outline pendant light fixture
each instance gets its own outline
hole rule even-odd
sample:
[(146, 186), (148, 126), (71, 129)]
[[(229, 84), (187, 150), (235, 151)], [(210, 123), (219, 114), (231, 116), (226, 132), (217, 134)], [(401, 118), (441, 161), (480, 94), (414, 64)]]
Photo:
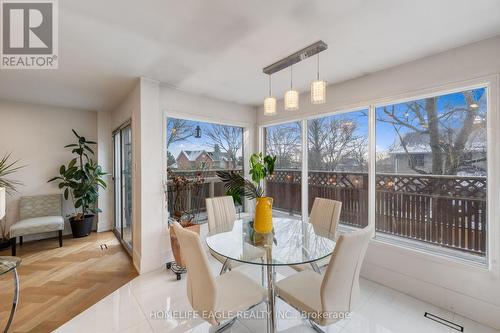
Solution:
[(293, 89), (293, 66), (290, 66), (290, 90), (289, 90), (285, 92), (284, 101), (284, 106), (285, 110), (298, 110), (299, 108), (299, 96), (298, 91)]
[(202, 131), (200, 126), (199, 125), (197, 126), (196, 127), (194, 131), (194, 137), (197, 138), (201, 138), (201, 131)]
[[(285, 57), (270, 65), (263, 68), (263, 73), (269, 76), (269, 96), (264, 99), (264, 115), (276, 115), (276, 98), (272, 97), (271, 84), (271, 75), (289, 67), (290, 67), (290, 89), (285, 92), (284, 99), (284, 110), (299, 110), (299, 92), (293, 88), (293, 70), (292, 66), (304, 60), (320, 53), (328, 48), (327, 44), (321, 40), (318, 41), (295, 52)], [(326, 102), (326, 81), (320, 80), (319, 71), (319, 57), (318, 55), (317, 64), (317, 79), (311, 83), (311, 104), (322, 104)]]
[(324, 104), (326, 101), (326, 81), (322, 80), (320, 80), (319, 67), (319, 52), (317, 55), (317, 78), (315, 81), (311, 82), (310, 88), (311, 92), (311, 103), (314, 104)]
[(269, 95), (264, 100), (264, 115), (269, 116), (275, 115), (276, 113), (276, 98), (272, 96), (272, 88), (271, 75), (269, 75)]

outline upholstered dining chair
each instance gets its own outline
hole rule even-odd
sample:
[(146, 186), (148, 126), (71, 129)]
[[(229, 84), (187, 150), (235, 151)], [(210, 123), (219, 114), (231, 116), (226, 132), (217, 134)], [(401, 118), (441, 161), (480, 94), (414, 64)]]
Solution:
[[(335, 235), (342, 207), (342, 202), (334, 200), (316, 197), (314, 201), (309, 220), (311, 224), (329, 232)], [(326, 257), (315, 262), (314, 265), (319, 268), (324, 267), (329, 264), (330, 257)], [(294, 265), (290, 267), (298, 271), (302, 271), (306, 269), (313, 269), (309, 263), (304, 265)]]
[[(236, 219), (236, 211), (233, 199), (231, 196), (220, 196), (222, 197), (206, 198), (206, 206), (208, 225), (209, 232), (221, 228), (230, 231), (232, 228)], [(227, 258), (226, 258), (210, 250), (211, 255), (224, 265), (221, 270), (221, 274), (225, 272), (225, 270), (237, 267), (240, 263), (232, 261), (230, 265), (225, 265)]]
[(173, 227), (178, 238), (183, 256), (187, 267), (187, 293), (189, 301), (193, 309), (205, 320), (216, 327), (216, 331), (221, 331), (234, 322), (235, 319), (234, 314), (240, 311), (244, 311), (266, 300), (267, 291), (262, 287), (243, 274), (236, 271), (231, 271), (214, 278), (211, 272), (207, 256), (203, 248), (198, 234), (189, 230), (184, 229), (179, 223), (174, 222)]
[(236, 210), (232, 196), (220, 196), (222, 197), (206, 198), (206, 208), (207, 212), (208, 226), (209, 230), (213, 230), (217, 228), (227, 227), (231, 230), (236, 219)]
[[(222, 197), (206, 198), (206, 206), (209, 232), (218, 229), (224, 229), (228, 231), (232, 230), (236, 218), (236, 210), (232, 196), (220, 196)], [(237, 261), (227, 261), (227, 258), (218, 254), (211, 250), (210, 251), (211, 255), (220, 262), (221, 262), (222, 266), (220, 274), (237, 267), (241, 265), (241, 263)], [(264, 266), (261, 266), (261, 275), (262, 285), (264, 285), (265, 278), (264, 273)], [(258, 258), (264, 255), (256, 252), (255, 257)]]
[(323, 275), (310, 270), (306, 270), (276, 282), (277, 295), (286, 302), (300, 311), (306, 314), (311, 324), (316, 331), (323, 332), (318, 325), (324, 326), (329, 325), (344, 318), (343, 315), (351, 312), (359, 297), (359, 274), (370, 239), (373, 233), (373, 227), (369, 226), (363, 229), (340, 235), (329, 263)]

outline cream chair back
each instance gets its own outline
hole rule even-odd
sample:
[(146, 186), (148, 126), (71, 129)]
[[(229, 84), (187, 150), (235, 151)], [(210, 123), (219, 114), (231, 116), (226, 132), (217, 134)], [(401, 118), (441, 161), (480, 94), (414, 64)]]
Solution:
[(314, 201), (309, 220), (313, 225), (330, 231), (331, 232), (335, 232), (336, 230), (340, 215), (342, 206), (342, 203), (338, 201), (322, 198), (316, 197)]
[(233, 199), (231, 196), (220, 196), (222, 197), (206, 198), (206, 208), (207, 212), (208, 224), (209, 232), (217, 228), (226, 227), (231, 230), (236, 218), (236, 211)]
[(369, 242), (373, 232), (373, 227), (368, 227), (349, 233), (340, 235), (338, 239), (333, 253), (324, 275), (321, 287), (321, 294), (322, 312), (328, 312), (336, 311), (341, 312), (348, 312), (352, 310), (359, 297), (359, 277), (360, 271)]
[[(174, 221), (173, 226), (176, 235), (179, 241), (182, 256), (187, 266), (187, 292), (188, 298), (193, 309), (203, 315), (203, 313), (210, 313), (215, 310), (216, 300), (216, 283), (209, 267), (209, 263), (205, 252), (200, 241), (198, 234), (189, 230), (185, 229), (178, 223)], [(218, 323), (212, 319), (211, 324)]]

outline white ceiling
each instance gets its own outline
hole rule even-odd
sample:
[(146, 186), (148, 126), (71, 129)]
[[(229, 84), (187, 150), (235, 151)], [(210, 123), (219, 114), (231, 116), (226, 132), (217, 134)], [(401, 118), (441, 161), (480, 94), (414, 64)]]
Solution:
[[(500, 0), (424, 0), (412, 1), (390, 0), (273, 0), (244, 1), (240, 0), (164, 0), (152, 1), (124, 0), (61, 0), (60, 5), (59, 70), (0, 70), (0, 98), (14, 100), (96, 110), (106, 110), (115, 106), (130, 90), (136, 77), (143, 76), (158, 80), (186, 91), (244, 104), (258, 105), (267, 93), (267, 77), (261, 72), (263, 67), (319, 39), (328, 43), (329, 49), (321, 54), (322, 77), (331, 83), (349, 79), (500, 34)], [(294, 80), (299, 90), (305, 90), (315, 75), (315, 57), (294, 66)], [(289, 84), (289, 71), (285, 70), (273, 76), (275, 95), (280, 96)]]

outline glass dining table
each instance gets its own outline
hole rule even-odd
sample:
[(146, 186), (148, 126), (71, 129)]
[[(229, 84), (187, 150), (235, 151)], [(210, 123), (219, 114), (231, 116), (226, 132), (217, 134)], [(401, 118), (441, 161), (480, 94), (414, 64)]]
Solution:
[(17, 270), (21, 263), (21, 258), (17, 257), (9, 256), (0, 256), (0, 276), (8, 273), (12, 271), (14, 282), (14, 296), (13, 300), (10, 314), (5, 327), (4, 332), (8, 332), (13, 320), (16, 310), (19, 298), (19, 279), (18, 275)]
[(268, 315), (267, 332), (276, 332), (276, 307), (274, 286), (275, 282), (275, 270), (277, 266), (311, 265), (313, 270), (320, 272), (316, 262), (332, 254), (335, 247), (335, 233), (296, 219), (288, 218), (273, 218), (273, 232), (268, 234), (261, 234), (253, 230), (253, 221), (238, 220), (231, 226), (221, 226), (210, 231), (206, 239), (209, 249), (226, 258), (224, 266), (229, 267), (232, 260), (248, 264), (263, 266), (266, 271), (268, 295)]

